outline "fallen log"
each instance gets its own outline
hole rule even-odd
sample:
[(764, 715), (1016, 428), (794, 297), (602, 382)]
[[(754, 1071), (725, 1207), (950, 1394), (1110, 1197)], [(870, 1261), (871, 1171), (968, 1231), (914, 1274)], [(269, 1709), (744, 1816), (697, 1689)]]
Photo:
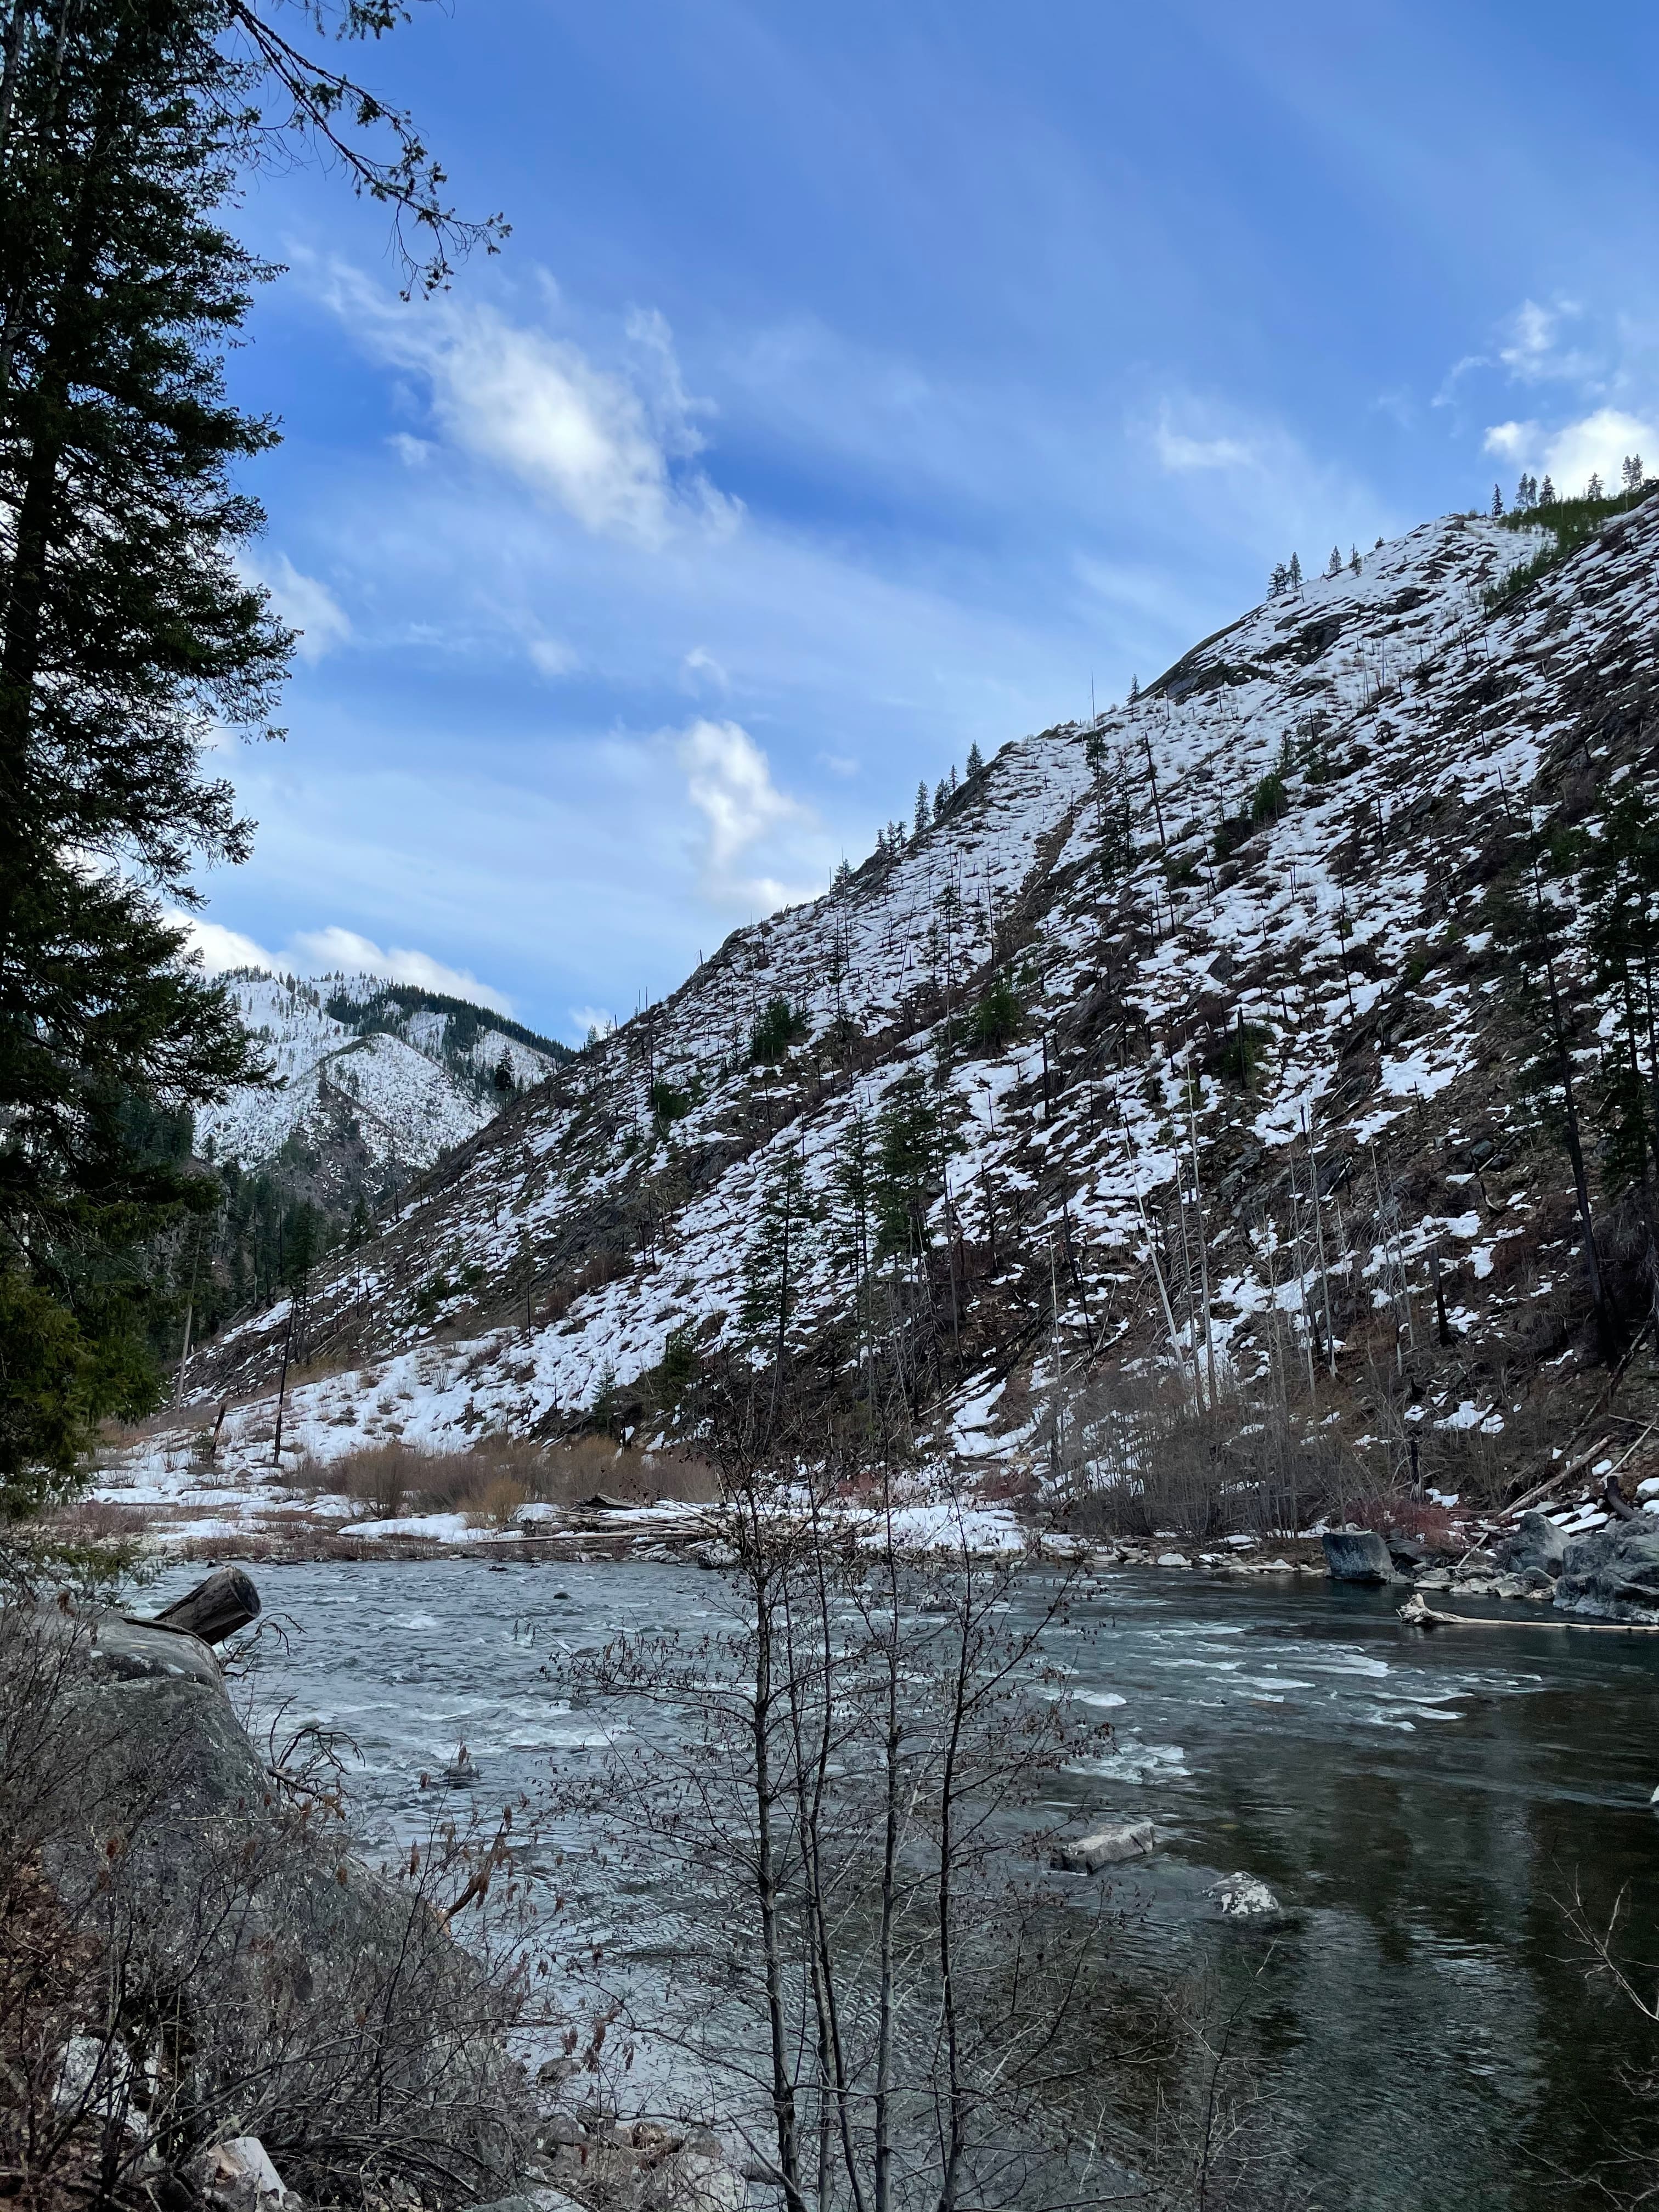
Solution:
[(253, 1621), (261, 1610), (261, 1601), (251, 1577), (240, 1568), (223, 1565), (145, 1625), (167, 1628), (193, 1635), (210, 1647)]
[(1398, 1610), (1399, 1617), (1408, 1625), (1428, 1629), (1447, 1626), (1482, 1626), (1503, 1628), (1524, 1627), (1545, 1627), (1620, 1633), (1659, 1633), (1659, 1624), (1584, 1620), (1553, 1613), (1543, 1616), (1534, 1611), (1503, 1618), (1465, 1615), (1431, 1609), (1419, 1591), (1415, 1591)]

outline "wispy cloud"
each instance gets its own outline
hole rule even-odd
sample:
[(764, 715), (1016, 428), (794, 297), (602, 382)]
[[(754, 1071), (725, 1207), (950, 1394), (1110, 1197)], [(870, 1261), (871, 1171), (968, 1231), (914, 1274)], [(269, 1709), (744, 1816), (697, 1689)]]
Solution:
[[(666, 320), (654, 311), (637, 311), (627, 319), (623, 362), (604, 366), (570, 337), (508, 317), (489, 304), (440, 301), (412, 314), (353, 270), (336, 264), (318, 278), (323, 295), (368, 351), (423, 379), (434, 426), (457, 447), (513, 475), (591, 533), (658, 551), (684, 533), (727, 533), (739, 520), (742, 505), (718, 490), (696, 460), (705, 442), (696, 419), (711, 410), (686, 392)], [(400, 434), (395, 442), (406, 462), (423, 462), (425, 441)]]
[(299, 634), (296, 653), (301, 660), (313, 664), (351, 636), (350, 621), (325, 583), (298, 570), (286, 554), (261, 550), (243, 556), (241, 568), (250, 580), (264, 586), (280, 620)]
[(791, 887), (773, 875), (745, 873), (744, 866), (755, 848), (784, 824), (808, 825), (813, 819), (811, 811), (775, 787), (767, 757), (739, 724), (698, 719), (678, 738), (677, 754), (686, 777), (687, 796), (704, 818), (700, 875), (705, 896), (726, 907), (747, 903), (770, 910), (812, 895), (813, 888)]

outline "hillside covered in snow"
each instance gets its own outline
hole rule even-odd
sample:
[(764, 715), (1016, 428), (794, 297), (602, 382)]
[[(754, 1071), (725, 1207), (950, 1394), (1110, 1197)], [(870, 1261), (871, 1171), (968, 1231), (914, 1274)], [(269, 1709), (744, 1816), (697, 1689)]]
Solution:
[[(1528, 1076), (1547, 969), (1587, 1117), (1617, 1039), (1578, 896), (1622, 790), (1646, 804), (1653, 777), (1659, 500), (1591, 516), (1583, 544), (1550, 517), (1437, 520), (1333, 576), (1275, 596), (1195, 648), (1127, 708), (1010, 743), (914, 836), (891, 842), (829, 895), (735, 933), (678, 989), (487, 1123), (471, 1103), (443, 1125), (467, 1139), (366, 1247), (314, 1288), (307, 1331), (331, 1368), (291, 1392), (286, 1437), (321, 1460), (394, 1437), (453, 1449), (488, 1432), (551, 1434), (586, 1421), (672, 1436), (702, 1374), (762, 1372), (781, 1354), (805, 1389), (901, 1416), (919, 1449), (1108, 1488), (1183, 1437), (1163, 1480), (1223, 1438), (1261, 1497), (1321, 1466), (1327, 1484), (1460, 1486), (1558, 1468), (1575, 1439), (1621, 1451), (1586, 1267), (1584, 1210), (1605, 1221), (1603, 1267), (1632, 1430), (1657, 1379), (1634, 1357), (1646, 1300), (1625, 1179), (1597, 1122), (1581, 1200), (1547, 1076)], [(202, 1406), (230, 1401), (225, 1437), (268, 1436), (287, 1302), (242, 1317), (198, 1359), (191, 1391)], [(349, 1098), (393, 1122), (392, 1036), (323, 1048), (325, 996), (283, 1000), (297, 1097)], [(1530, 951), (1498, 922), (1537, 908)]]
[(543, 1080), (569, 1056), (565, 1049), (481, 1008), (370, 975), (343, 975), (310, 980), (245, 969), (226, 978), (228, 989), (274, 1079), (269, 1086), (246, 1088), (197, 1116), (196, 1146), (204, 1158), (253, 1168), (266, 1165), (296, 1139), (301, 1150), (321, 1158), (344, 1147), (361, 1158), (386, 1188), (394, 1187), (483, 1127), (506, 1101)]

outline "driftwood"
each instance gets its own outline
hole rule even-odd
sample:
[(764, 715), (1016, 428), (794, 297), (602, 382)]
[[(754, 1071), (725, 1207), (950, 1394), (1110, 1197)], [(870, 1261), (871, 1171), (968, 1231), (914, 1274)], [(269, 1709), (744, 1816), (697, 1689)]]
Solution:
[(1431, 1609), (1419, 1591), (1414, 1591), (1405, 1605), (1398, 1608), (1399, 1617), (1408, 1625), (1428, 1629), (1447, 1626), (1480, 1626), (1504, 1628), (1528, 1626), (1632, 1634), (1659, 1633), (1659, 1624), (1584, 1620), (1556, 1613), (1542, 1616), (1534, 1612), (1502, 1618), (1468, 1615)]
[(222, 1566), (147, 1624), (193, 1635), (206, 1644), (214, 1645), (256, 1619), (261, 1609), (261, 1601), (252, 1580), (239, 1567)]
[(597, 1492), (580, 1503), (580, 1510), (587, 1511), (624, 1512), (634, 1510), (628, 1502), (602, 1492)]

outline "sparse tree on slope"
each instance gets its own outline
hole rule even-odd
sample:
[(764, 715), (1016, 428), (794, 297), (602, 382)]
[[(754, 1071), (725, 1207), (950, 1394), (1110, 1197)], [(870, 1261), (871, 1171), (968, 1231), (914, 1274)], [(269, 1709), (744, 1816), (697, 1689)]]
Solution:
[(1495, 483), (1492, 489), (1492, 500), (1489, 512), (1492, 517), (1496, 518), (1501, 517), (1504, 512), (1504, 505), (1499, 486)]
[(915, 799), (913, 822), (913, 837), (919, 840), (929, 827), (931, 817), (929, 794), (925, 778), (919, 782)]
[(1334, 544), (1327, 564), (1326, 575), (1328, 579), (1334, 579), (1342, 573), (1343, 563), (1339, 547)]

